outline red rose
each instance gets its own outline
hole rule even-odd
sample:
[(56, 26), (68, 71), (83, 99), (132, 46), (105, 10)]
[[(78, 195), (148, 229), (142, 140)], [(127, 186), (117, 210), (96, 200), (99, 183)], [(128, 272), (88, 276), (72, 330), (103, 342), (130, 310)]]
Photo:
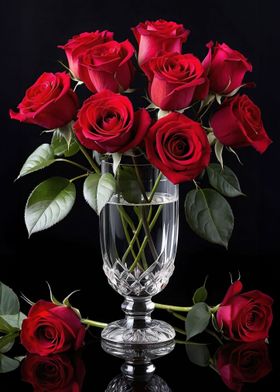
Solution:
[(156, 21), (148, 21), (139, 24), (134, 28), (132, 30), (139, 45), (138, 60), (140, 66), (142, 66), (151, 59), (158, 56), (160, 52), (164, 51), (176, 53), (181, 53), (182, 49), (182, 44), (186, 41), (190, 31), (185, 29), (182, 24), (178, 24), (172, 21), (158, 20)]
[(171, 181), (176, 184), (186, 181), (192, 180), (201, 173), (202, 170), (208, 165), (210, 157), (210, 146), (206, 135), (200, 124), (179, 113), (171, 113), (156, 122), (150, 129), (145, 139), (147, 158), (156, 167)]
[(64, 72), (59, 73), (43, 73), (31, 87), (27, 89), (25, 96), (22, 101), (18, 106), (19, 112), (17, 113), (11, 110), (10, 111), (10, 117), (19, 121), (38, 125), (47, 129), (52, 129), (64, 126), (74, 118), (78, 109), (78, 100), (77, 96), (70, 88), (70, 77)]
[(64, 46), (58, 46), (59, 48), (64, 49), (66, 54), (70, 70), (74, 74), (76, 78), (80, 78), (80, 71), (79, 56), (85, 53), (89, 49), (95, 46), (109, 41), (113, 39), (113, 33), (106, 30), (101, 32), (97, 31), (89, 33), (88, 32), (82, 33), (78, 35), (73, 36)]
[(251, 101), (247, 95), (238, 96), (238, 95), (233, 98), (225, 101), (217, 112), (212, 117), (210, 121), (212, 127), (215, 135), (222, 144), (234, 147), (240, 147), (251, 146), (255, 148), (258, 152), (262, 153), (267, 149), (271, 142), (265, 130), (262, 122), (260, 109)]
[(149, 90), (151, 99), (155, 105), (164, 110), (177, 110), (185, 108), (195, 99), (203, 99), (208, 93), (209, 85), (203, 66), (197, 58), (191, 54), (182, 54), (166, 53), (164, 55), (151, 60), (147, 65), (150, 82)]
[(56, 353), (61, 353), (70, 350), (77, 350), (81, 348), (83, 344), (85, 333), (85, 327), (82, 325), (78, 316), (71, 308), (64, 306), (57, 306), (50, 302), (41, 300), (31, 307), (27, 318), (23, 321), (21, 335), (21, 343), (29, 353), (42, 355), (43, 356)]
[(240, 392), (244, 383), (255, 383), (268, 374), (272, 370), (272, 366), (268, 352), (267, 343), (258, 341), (260, 342), (236, 344), (232, 343), (221, 346), (216, 355), (216, 367), (223, 381), (229, 389), (238, 392)]
[(217, 43), (215, 44), (211, 41), (206, 45), (209, 49), (208, 53), (203, 62), (203, 64), (207, 72), (207, 75), (210, 81), (210, 90), (218, 94), (225, 95), (230, 93), (234, 90), (242, 85), (244, 76), (247, 71), (252, 72), (252, 66), (244, 56), (239, 52), (232, 49), (225, 43), (221, 44)]
[(78, 114), (78, 119), (74, 126), (75, 133), (80, 142), (88, 148), (101, 152), (124, 152), (135, 147), (141, 143), (150, 125), (151, 120), (149, 114), (145, 109), (141, 109), (134, 113), (133, 107), (131, 101), (126, 97), (107, 90), (103, 90), (87, 99), (84, 103)]
[(272, 309), (272, 305), (273, 301), (271, 297), (257, 290), (252, 291), (240, 294), (242, 290), (242, 283), (239, 281), (235, 281), (229, 288), (217, 312), (217, 318), (218, 326), (223, 329), (225, 336), (235, 341), (248, 342), (252, 342), (260, 340), (265, 340), (268, 336), (269, 330), (273, 320)]
[(79, 357), (69, 358), (66, 354), (55, 355), (44, 357), (38, 355), (28, 354), (22, 364), (21, 369), (22, 381), (29, 383), (33, 386), (35, 392), (44, 392), (48, 391), (59, 392), (81, 392), (85, 374), (85, 369), (83, 361)]
[(80, 70), (80, 78), (92, 92), (100, 91), (106, 89), (116, 92), (121, 92), (126, 90), (130, 87), (134, 74), (134, 69), (131, 60), (134, 53), (134, 49), (130, 42), (127, 40), (119, 44), (117, 41), (111, 41), (95, 46), (82, 54), (79, 58)]

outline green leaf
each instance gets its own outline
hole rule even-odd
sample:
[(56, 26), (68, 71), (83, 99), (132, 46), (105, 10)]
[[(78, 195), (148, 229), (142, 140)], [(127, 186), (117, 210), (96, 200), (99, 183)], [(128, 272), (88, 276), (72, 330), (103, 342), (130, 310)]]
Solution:
[(137, 179), (136, 173), (134, 167), (128, 166), (121, 166), (118, 171), (117, 174), (117, 187), (118, 193), (121, 193), (123, 198), (129, 203), (136, 204), (137, 204), (141, 203), (142, 197), (141, 192)]
[(60, 131), (56, 130), (53, 134), (51, 144), (55, 156), (60, 156), (64, 155), (65, 157), (69, 157), (75, 155), (79, 150), (79, 146), (77, 142), (73, 136), (71, 139), (69, 145), (68, 144), (66, 140), (63, 136)]
[(26, 317), (26, 315), (21, 312), (17, 313), (19, 314), (7, 315), (1, 315), (0, 319), (0, 323), (1, 323), (1, 319), (5, 321), (12, 329), (16, 328), (17, 329), (21, 329), (22, 323), (23, 321)]
[(217, 138), (215, 144), (214, 148), (216, 157), (222, 168), (223, 168), (223, 158), (222, 156), (224, 145), (220, 143), (218, 139)]
[(113, 171), (114, 175), (116, 175), (118, 167), (119, 167), (122, 157), (122, 154), (117, 152), (116, 153), (112, 153), (113, 165)]
[(13, 371), (19, 367), (20, 363), (18, 360), (14, 359), (2, 354), (0, 354), (0, 373), (5, 373)]
[(83, 190), (83, 194), (86, 201), (95, 212), (97, 213), (98, 209), (97, 208), (97, 189), (99, 181), (101, 177), (101, 175), (97, 173), (93, 173), (95, 174), (90, 174), (86, 179), (84, 183)]
[(1, 314), (0, 319), (0, 333), (4, 333), (5, 334), (13, 331), (13, 326), (12, 328), (3, 317)]
[(101, 176), (101, 177), (98, 183), (97, 190), (97, 213), (99, 216), (101, 212), (106, 203), (110, 200), (116, 189), (116, 183), (115, 179), (111, 173), (106, 173)]
[(5, 346), (0, 349), (0, 353), (6, 353), (10, 351), (14, 345), (15, 341), (16, 340), (14, 340), (10, 342)]
[(188, 340), (193, 337), (204, 331), (207, 327), (208, 326), (211, 315), (208, 305), (203, 302), (202, 302), (195, 304), (189, 312), (188, 312), (185, 324), (186, 329), (187, 339)]
[(66, 178), (58, 177), (53, 177), (39, 184), (33, 191), (29, 197), (25, 209), (25, 221), (29, 236), (33, 233), (47, 229), (60, 221), (69, 213), (74, 203), (76, 195), (76, 189), (74, 184)]
[(17, 332), (11, 332), (5, 335), (0, 337), (0, 351), (1, 353), (3, 348), (4, 350), (5, 352), (6, 350), (7, 345), (8, 345), (15, 341), (15, 338), (18, 336), (19, 332), (15, 331)]
[(8, 314), (11, 315), (18, 314), (19, 312), (20, 306), (18, 297), (12, 289), (1, 282), (0, 283), (0, 316)]
[(19, 178), (30, 173), (40, 170), (50, 165), (55, 161), (54, 158), (54, 154), (52, 148), (49, 144), (45, 143), (40, 146), (28, 157), (23, 166), (17, 178)]
[(64, 138), (69, 148), (73, 135), (73, 130), (72, 132), (73, 126), (73, 121), (71, 121), (71, 122), (62, 127), (56, 129), (53, 131), (58, 131)]
[(194, 304), (201, 302), (203, 302), (207, 299), (208, 293), (206, 288), (204, 287), (206, 286), (200, 286), (195, 292), (192, 299)]
[(185, 344), (187, 355), (190, 361), (196, 365), (203, 367), (207, 367), (209, 365), (210, 357), (210, 353), (208, 348), (206, 344)]
[(244, 195), (241, 190), (240, 185), (238, 179), (234, 173), (229, 167), (225, 166), (223, 168), (218, 164), (213, 163), (207, 167), (207, 171), (209, 179), (210, 184), (221, 193), (225, 196), (232, 197), (241, 196), (239, 195)]
[(234, 217), (229, 203), (217, 192), (211, 189), (197, 189), (189, 192), (186, 197), (184, 206), (186, 219), (189, 225), (193, 231), (207, 241), (227, 247), (228, 246), (228, 242), (231, 236), (234, 224)]

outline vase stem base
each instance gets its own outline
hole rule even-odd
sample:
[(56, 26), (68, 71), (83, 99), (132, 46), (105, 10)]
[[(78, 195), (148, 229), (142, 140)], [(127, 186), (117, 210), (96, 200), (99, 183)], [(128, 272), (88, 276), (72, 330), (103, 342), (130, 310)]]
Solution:
[(112, 343), (124, 345), (139, 344), (139, 345), (162, 344), (169, 342), (173, 340), (175, 336), (175, 332), (173, 328), (167, 323), (163, 321), (155, 320), (151, 320), (147, 325), (140, 328), (131, 327), (129, 321), (131, 320), (124, 319), (109, 324), (102, 332), (102, 338), (107, 341)]

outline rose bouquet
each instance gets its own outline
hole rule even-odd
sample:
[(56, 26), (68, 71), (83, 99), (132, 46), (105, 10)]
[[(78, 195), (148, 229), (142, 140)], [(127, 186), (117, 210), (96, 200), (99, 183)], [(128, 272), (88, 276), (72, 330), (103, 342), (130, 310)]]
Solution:
[[(10, 111), (11, 118), (43, 127), (47, 135), (51, 134), (51, 141), (40, 146), (28, 157), (20, 172), (21, 177), (57, 163), (65, 163), (80, 171), (69, 178), (58, 176), (45, 180), (31, 192), (25, 208), (25, 221), (29, 235), (48, 228), (60, 221), (70, 212), (76, 197), (76, 181), (83, 180), (83, 196), (87, 203), (100, 217), (100, 239), (105, 273), (111, 286), (126, 298), (122, 306), (127, 318), (111, 324), (102, 332), (102, 337), (112, 342), (125, 343), (161, 343), (174, 339), (175, 330), (166, 323), (151, 319), (150, 315), (154, 307), (150, 299), (166, 286), (173, 271), (178, 239), (178, 183), (193, 182), (195, 188), (187, 192), (184, 205), (186, 220), (195, 233), (208, 241), (227, 247), (234, 225), (234, 215), (225, 197), (235, 197), (243, 194), (234, 171), (224, 164), (223, 151), (227, 150), (238, 157), (235, 148), (251, 146), (262, 154), (271, 142), (263, 126), (260, 110), (246, 94), (239, 95), (239, 90), (254, 84), (244, 82), (245, 73), (252, 71), (252, 66), (242, 54), (225, 44), (207, 43), (208, 52), (203, 61), (182, 49), (190, 32), (176, 22), (159, 21), (141, 23), (132, 30), (138, 45), (137, 52), (129, 40), (118, 42), (111, 31), (97, 31), (74, 36), (63, 47), (68, 61), (67, 72), (45, 73), (28, 89), (16, 112)], [(188, 314), (187, 321), (201, 317), (203, 326), (218, 309), (206, 306), (203, 297)]]
[[(235, 149), (250, 145), (262, 154), (271, 142), (263, 126), (260, 110), (246, 94), (239, 95), (239, 90), (253, 85), (244, 81), (245, 74), (252, 71), (252, 66), (242, 54), (225, 44), (207, 43), (208, 52), (202, 62), (194, 55), (181, 50), (190, 33), (181, 24), (160, 20), (154, 22), (145, 21), (132, 29), (138, 45), (138, 52), (128, 40), (118, 42), (111, 31), (96, 31), (75, 36), (62, 47), (68, 59), (67, 72), (43, 73), (27, 91), (16, 112), (10, 111), (11, 118), (24, 122), (38, 125), (51, 134), (51, 142), (42, 144), (27, 159), (20, 172), (21, 177), (59, 162), (70, 164), (82, 172), (69, 179), (59, 176), (48, 179), (37, 186), (28, 198), (25, 211), (25, 221), (29, 234), (46, 229), (60, 221), (68, 214), (74, 204), (76, 193), (75, 180), (84, 179), (83, 194), (89, 205), (99, 214), (117, 189), (127, 203), (150, 203), (157, 192), (161, 176), (176, 184), (193, 181), (194, 189), (187, 193), (185, 201), (185, 213), (188, 224), (199, 236), (214, 243), (227, 246), (233, 229), (234, 219), (231, 207), (224, 197), (234, 197), (242, 195), (238, 179), (231, 169), (224, 164), (223, 153), (225, 149), (237, 155)], [(145, 249), (149, 249), (153, 255), (152, 228), (158, 218), (154, 209), (135, 207), (136, 222), (132, 222), (124, 210), (120, 211), (123, 229), (126, 233), (127, 247), (121, 254), (128, 252), (134, 261), (140, 251), (142, 262), (137, 265), (145, 270)], [(158, 170), (158, 179), (151, 190), (145, 190), (135, 163), (146, 161)], [(112, 169), (101, 175), (99, 164), (103, 160), (112, 159)], [(81, 93), (87, 96), (80, 105), (76, 91), (81, 84), (86, 87)], [(142, 229), (149, 246), (143, 246)], [(78, 153), (85, 155), (85, 162), (78, 157)], [(135, 102), (141, 102), (139, 109), (135, 109)], [(143, 74), (145, 79), (136, 79)], [(121, 162), (130, 165), (121, 167)], [(146, 99), (139, 101), (145, 93)], [(71, 83), (76, 84), (72, 90)]]

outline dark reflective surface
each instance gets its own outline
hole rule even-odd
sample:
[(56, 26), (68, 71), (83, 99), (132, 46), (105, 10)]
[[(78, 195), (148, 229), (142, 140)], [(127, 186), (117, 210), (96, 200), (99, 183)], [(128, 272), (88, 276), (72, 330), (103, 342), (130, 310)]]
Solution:
[[(102, 350), (100, 338), (95, 338), (87, 344), (79, 355), (68, 355), (64, 354), (47, 357), (42, 357), (35, 355), (29, 355), (23, 360), (20, 368), (12, 372), (0, 375), (0, 381), (1, 391), (53, 391), (57, 392), (84, 391), (133, 391), (137, 392), (154, 391), (180, 391), (189, 389), (191, 384), (196, 390), (235, 391), (276, 391), (279, 377), (279, 362), (273, 346), (260, 342), (241, 344), (228, 343), (220, 346), (214, 343), (208, 344), (176, 344), (175, 349), (171, 343), (168, 355), (162, 356), (163, 351), (156, 351), (153, 347), (142, 350), (130, 348), (126, 353), (121, 354), (104, 346)], [(16, 345), (11, 353), (20, 351), (20, 347)], [(165, 354), (169, 349), (165, 348)], [(107, 353), (112, 350), (111, 354)]]
[(43, 356), (29, 354), (23, 361), (21, 367), (21, 375), (22, 381), (29, 383), (33, 386), (34, 391), (59, 391), (63, 392), (78, 391), (82, 390), (86, 371), (85, 368), (84, 362), (79, 355), (58, 354), (47, 357), (41, 357)]

